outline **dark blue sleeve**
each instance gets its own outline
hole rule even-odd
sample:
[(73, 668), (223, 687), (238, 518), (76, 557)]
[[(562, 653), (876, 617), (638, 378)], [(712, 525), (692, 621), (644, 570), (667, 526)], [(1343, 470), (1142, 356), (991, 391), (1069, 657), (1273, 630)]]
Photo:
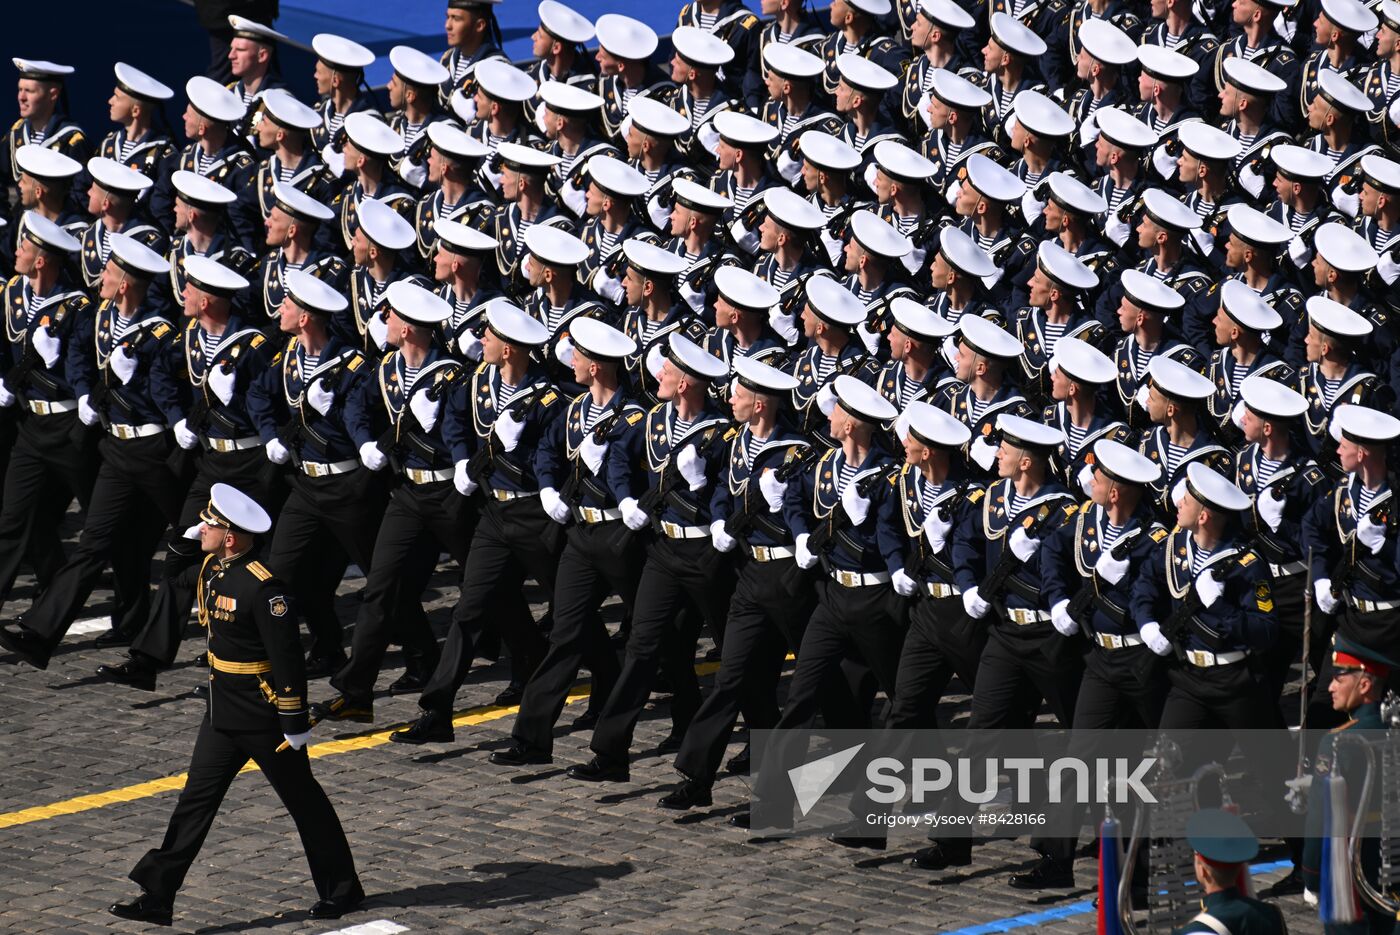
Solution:
[(97, 377), (94, 342), (96, 305), (88, 301), (78, 312), (64, 340), (64, 372), (77, 397), (88, 396)]
[(1138, 569), (1135, 577), (1129, 604), (1130, 618), (1140, 628), (1147, 622), (1161, 622), (1164, 615), (1163, 586), (1163, 577), (1166, 558), (1166, 550), (1171, 542), (1169, 538), (1154, 547), (1146, 566)]
[(276, 437), (278, 428), (287, 414), (285, 405), (279, 405), (285, 398), (281, 384), (281, 366), (269, 366), (256, 376), (249, 385), (246, 398), (249, 417), (264, 444)]
[(984, 575), (988, 560), (986, 553), (987, 541), (981, 518), (981, 510), (974, 504), (969, 504), (962, 514), (953, 531), (951, 553), (955, 582), (959, 589), (964, 592), (978, 586)]
[(876, 507), (876, 542), (887, 569), (892, 574), (896, 571), (903, 570), (906, 563), (906, 555), (912, 543), (905, 531), (901, 507), (901, 502), (896, 490), (886, 483), (877, 485), (881, 490), (880, 499)]
[(541, 489), (549, 488), (559, 492), (568, 475), (569, 468), (566, 444), (567, 418), (554, 418), (545, 427), (535, 451), (534, 462), (534, 471)]
[(1085, 583), (1078, 570), (1074, 555), (1077, 523), (1064, 523), (1045, 538), (1039, 551), (1040, 570), (1041, 578), (1040, 584), (1042, 603), (1046, 608), (1052, 608), (1062, 600), (1070, 600)]
[(349, 375), (347, 383), (342, 385), (344, 396), (342, 415), (347, 433), (353, 440), (357, 448), (376, 440), (377, 414), (379, 398), (374, 381), (368, 372)]
[(784, 495), (782, 512), (785, 520), (794, 537), (810, 534), (812, 525), (809, 519), (808, 506), (811, 502), (817, 473), (822, 463), (820, 459), (804, 470), (796, 477), (790, 479), (787, 483)]
[[(439, 427), (444, 444), (450, 450), (454, 463), (468, 460), (472, 453), (476, 436), (471, 424), (470, 403), (471, 379), (456, 380), (456, 385), (444, 399)], [(405, 405), (404, 419), (412, 418), (412, 414)]]
[(164, 343), (152, 361), (149, 373), (151, 397), (165, 417), (168, 426), (173, 426), (186, 417), (186, 409), (191, 388), (187, 379), (183, 358), (183, 341), (172, 340)]
[(603, 479), (619, 504), (627, 498), (635, 498), (647, 489), (647, 472), (642, 466), (646, 419), (634, 425), (627, 426), (619, 437), (611, 437), (605, 457)]

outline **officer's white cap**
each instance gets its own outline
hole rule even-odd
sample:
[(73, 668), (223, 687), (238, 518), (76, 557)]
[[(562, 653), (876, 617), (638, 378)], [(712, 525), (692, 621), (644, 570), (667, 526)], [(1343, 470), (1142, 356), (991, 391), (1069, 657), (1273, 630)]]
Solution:
[(202, 208), (223, 208), (235, 201), (237, 196), (228, 188), (206, 177), (187, 170), (177, 170), (170, 177), (178, 197), (188, 204)]
[(883, 423), (895, 419), (898, 413), (894, 405), (871, 386), (852, 376), (843, 374), (836, 377), (832, 385), (839, 403), (847, 413), (861, 421), (873, 424)]
[(211, 524), (251, 534), (265, 533), (271, 529), (272, 521), (267, 511), (249, 496), (229, 484), (216, 483), (211, 486), (208, 507), (201, 515), (201, 519)]
[(540, 0), (537, 10), (541, 25), (552, 35), (563, 41), (581, 45), (592, 40), (595, 34), (593, 24), (579, 13), (557, 0)]
[(980, 278), (990, 275), (996, 271), (996, 266), (990, 255), (973, 240), (970, 235), (953, 225), (943, 227), (939, 234), (939, 252), (952, 267), (959, 272), (969, 276)]
[(1268, 332), (1282, 325), (1282, 317), (1260, 295), (1242, 281), (1232, 279), (1226, 281), (1220, 288), (1221, 306), (1228, 316), (1242, 327), (1258, 333)]
[[(659, 102), (639, 95), (628, 105), (628, 119), (642, 132), (661, 139), (678, 137), (690, 129), (689, 121), (677, 111)], [(724, 127), (732, 124), (731, 117), (742, 117), (768, 128), (768, 125), (749, 116), (731, 111), (723, 111), (715, 115), (713, 122), (716, 129), (724, 138), (737, 142), (743, 141), (725, 132)], [(777, 128), (769, 128), (774, 131), (770, 139), (777, 136)], [(742, 128), (734, 132), (743, 133)]]
[(1159, 480), (1162, 472), (1160, 466), (1136, 450), (1122, 443), (1109, 438), (1101, 438), (1093, 444), (1094, 464), (1112, 479), (1118, 482), (1141, 485), (1148, 485)]
[(644, 194), (649, 187), (645, 176), (630, 165), (614, 157), (606, 155), (596, 155), (587, 160), (587, 171), (591, 180), (606, 192), (620, 197), (635, 198)]
[(772, 42), (768, 44), (763, 50), (763, 60), (770, 70), (790, 79), (810, 80), (822, 73), (824, 67), (821, 58), (793, 44)]
[(111, 233), (107, 241), (111, 249), (111, 259), (128, 272), (143, 278), (148, 279), (167, 274), (170, 269), (170, 264), (164, 257), (129, 235), (120, 233)]
[(312, 48), (318, 58), (333, 68), (344, 71), (362, 70), (372, 64), (376, 57), (374, 53), (359, 43), (338, 35), (327, 33), (318, 33), (312, 37)]
[(366, 154), (383, 158), (396, 156), (405, 148), (402, 136), (391, 128), (379, 116), (365, 112), (356, 112), (345, 116), (343, 123), (344, 131), (356, 148)]
[(505, 164), (518, 171), (542, 173), (552, 168), (562, 162), (562, 158), (553, 154), (530, 146), (512, 142), (501, 142), (497, 147), (497, 154)]
[(1157, 188), (1150, 188), (1143, 192), (1142, 202), (1147, 215), (1159, 226), (1179, 231), (1198, 230), (1202, 225), (1201, 217), (1178, 199)]
[(151, 101), (167, 101), (173, 98), (175, 92), (168, 86), (129, 64), (118, 62), (114, 64), (114, 72), (118, 86), (130, 96)]
[(837, 57), (837, 68), (842, 81), (857, 91), (868, 92), (884, 92), (895, 86), (899, 79), (887, 70), (869, 59), (854, 53), (846, 52)]
[(1372, 408), (1351, 404), (1342, 404), (1335, 409), (1331, 418), (1330, 432), (1335, 441), (1344, 438), (1354, 443), (1364, 445), (1390, 443), (1400, 436), (1400, 420), (1389, 414)]
[(825, 219), (821, 211), (810, 202), (789, 189), (778, 187), (771, 187), (763, 193), (765, 207), (776, 222), (792, 230), (816, 230), (824, 226)]
[(1227, 210), (1227, 220), (1232, 231), (1243, 240), (1249, 243), (1274, 248), (1290, 241), (1293, 235), (1289, 228), (1252, 207), (1238, 202)]
[(1178, 137), (1185, 148), (1200, 158), (1221, 161), (1234, 159), (1243, 150), (1238, 138), (1199, 121), (1188, 121), (1179, 128)]
[(1359, 34), (1365, 33), (1375, 29), (1379, 24), (1379, 19), (1367, 6), (1357, 0), (1322, 0), (1321, 9), (1324, 16), (1337, 26), (1345, 30)]
[(1009, 359), (1018, 357), (1024, 350), (1022, 342), (993, 322), (978, 315), (964, 314), (957, 324), (963, 342), (978, 354), (992, 358)]
[(1318, 77), (1318, 89), (1322, 96), (1339, 108), (1358, 114), (1369, 112), (1374, 107), (1369, 97), (1356, 86), (1339, 73), (1324, 69)]
[(486, 317), (488, 328), (502, 340), (515, 345), (526, 347), (542, 346), (551, 339), (551, 331), (542, 323), (515, 305), (504, 299), (496, 299), (487, 304)]
[(1138, 60), (1144, 72), (1160, 80), (1174, 82), (1181, 82), (1194, 76), (1199, 70), (1198, 64), (1190, 57), (1156, 44), (1146, 43), (1136, 47)]
[(1321, 153), (1293, 144), (1280, 144), (1270, 147), (1270, 158), (1277, 170), (1287, 177), (1295, 180), (1316, 182), (1324, 178), (1332, 171), (1333, 165), (1332, 161)]
[[(778, 137), (780, 131), (775, 127), (749, 115), (730, 110), (726, 110), (717, 114), (712, 121), (714, 127), (725, 141), (740, 147), (766, 146)], [(684, 117), (673, 111), (680, 121), (688, 127)], [(780, 47), (775, 43), (769, 45), (770, 49)]]
[(1019, 20), (1003, 12), (992, 14), (990, 21), (990, 31), (993, 38), (1002, 48), (1029, 58), (1037, 58), (1045, 54), (1047, 47), (1045, 41)]
[(1227, 82), (1253, 96), (1260, 97), (1283, 92), (1287, 86), (1286, 81), (1257, 64), (1236, 56), (1225, 58), (1222, 68), (1224, 77)]
[(1392, 0), (1383, 0), (1376, 11), (1382, 23), (1396, 33), (1400, 33), (1400, 4)]
[(1116, 373), (1113, 362), (1102, 352), (1078, 338), (1067, 337), (1059, 340), (1051, 357), (1049, 365), (1053, 368), (1058, 368), (1076, 382), (1098, 385), (1106, 385), (1115, 381)]
[(1314, 246), (1324, 261), (1339, 271), (1358, 273), (1375, 268), (1379, 261), (1379, 255), (1362, 236), (1350, 228), (1336, 222), (1328, 222), (1317, 229), (1314, 239)]
[(866, 320), (866, 309), (859, 299), (844, 286), (829, 276), (813, 275), (806, 283), (805, 290), (807, 301), (816, 315), (828, 323), (845, 328), (853, 328)]
[(873, 150), (875, 161), (880, 170), (893, 179), (914, 182), (926, 182), (936, 173), (936, 166), (929, 160), (905, 144), (890, 140), (885, 140), (876, 144)]
[(208, 257), (200, 255), (192, 255), (185, 258), (182, 262), (187, 281), (191, 282), (197, 289), (213, 296), (228, 297), (249, 286), (249, 281), (240, 274), (221, 263)]
[(1096, 215), (1104, 213), (1108, 207), (1106, 200), (1101, 195), (1067, 172), (1057, 170), (1047, 177), (1047, 186), (1051, 198), (1066, 209), (1085, 215)]
[(495, 238), (459, 221), (440, 218), (434, 222), (434, 230), (440, 239), (438, 243), (450, 252), (465, 256), (484, 254), (495, 250), (499, 243)]
[(987, 91), (963, 77), (943, 68), (933, 70), (930, 86), (930, 93), (950, 107), (965, 110), (979, 110), (991, 103), (992, 97)]
[(920, 0), (918, 7), (918, 12), (934, 23), (950, 30), (965, 30), (974, 28), (975, 21), (972, 16), (951, 0)]
[(917, 340), (926, 341), (938, 341), (956, 332), (958, 328), (942, 316), (937, 314), (922, 303), (906, 296), (898, 296), (890, 302), (890, 310), (895, 326), (906, 335)]
[(922, 400), (914, 400), (905, 408), (904, 415), (910, 432), (920, 443), (930, 447), (950, 449), (960, 448), (971, 439), (971, 431), (966, 424), (949, 413)]
[(87, 168), (95, 183), (107, 191), (116, 193), (135, 194), (150, 188), (153, 184), (152, 180), (144, 174), (123, 164), (106, 157), (97, 156), (88, 159)]
[(44, 60), (39, 60), (16, 57), (11, 60), (20, 73), (20, 77), (49, 81), (61, 81), (66, 77), (73, 74), (75, 70), (72, 66), (65, 65)]
[(1268, 419), (1293, 419), (1303, 415), (1309, 406), (1303, 396), (1294, 390), (1276, 381), (1263, 376), (1248, 376), (1240, 385), (1241, 396), (1246, 406), (1261, 416)]
[(650, 27), (631, 17), (612, 13), (608, 13), (599, 17), (595, 24), (595, 33), (599, 43), (606, 51), (619, 58), (631, 60), (646, 60), (654, 53), (658, 45), (658, 36)]
[(861, 210), (852, 214), (850, 221), (851, 232), (859, 244), (869, 252), (890, 259), (900, 258), (910, 253), (914, 248), (910, 239), (869, 210)]
[(81, 247), (79, 241), (56, 223), (29, 209), (22, 215), (21, 224), (24, 235), (40, 246), (55, 252), (76, 253)]
[(1025, 192), (1024, 182), (1009, 171), (982, 154), (978, 153), (967, 158), (967, 183), (980, 194), (989, 200), (1006, 203), (1020, 199)]
[(249, 38), (262, 43), (271, 45), (281, 41), (289, 41), (287, 36), (266, 25), (241, 15), (232, 14), (227, 17), (227, 21), (235, 37)]
[(806, 130), (798, 138), (799, 152), (804, 159), (819, 168), (837, 172), (850, 172), (861, 164), (861, 155), (845, 141), (818, 130)]
[(285, 277), (286, 290), (295, 303), (309, 311), (324, 315), (334, 315), (348, 308), (348, 301), (346, 297), (327, 283), (304, 270), (290, 270)]
[(1122, 272), (1120, 282), (1129, 301), (1140, 309), (1159, 312), (1165, 315), (1179, 311), (1185, 304), (1185, 299), (1175, 288), (1152, 276), (1135, 269), (1129, 269)]
[(1240, 488), (1220, 474), (1198, 461), (1188, 464), (1186, 476), (1186, 491), (1205, 507), (1230, 512), (1239, 512), (1249, 509), (1251, 505), (1250, 499)]
[(1116, 107), (1104, 107), (1093, 114), (1101, 134), (1110, 142), (1124, 149), (1145, 149), (1156, 145), (1159, 140), (1159, 135), (1139, 119)]
[(21, 171), (35, 178), (47, 180), (66, 180), (76, 176), (82, 169), (82, 165), (77, 161), (62, 153), (44, 146), (30, 144), (19, 147), (14, 153), (14, 161)]
[(734, 50), (730, 45), (707, 30), (691, 26), (679, 26), (673, 31), (671, 38), (674, 49), (681, 58), (695, 66), (716, 69), (730, 62), (734, 57)]
[(689, 375), (698, 379), (712, 382), (724, 378), (728, 372), (725, 363), (715, 356), (706, 352), (693, 341), (676, 330), (669, 334), (667, 344), (667, 358), (676, 366)]
[(747, 269), (732, 265), (725, 265), (714, 273), (713, 280), (720, 295), (732, 305), (753, 310), (766, 311), (778, 303), (781, 297), (778, 291), (768, 282)]
[(491, 154), (490, 148), (448, 121), (439, 120), (431, 123), (426, 132), (432, 146), (454, 160), (477, 159), (484, 158)]
[(1203, 400), (1209, 397), (1214, 391), (1214, 384), (1199, 372), (1173, 359), (1160, 355), (1155, 355), (1149, 363), (1149, 372), (1152, 381), (1164, 394), (1178, 399)]
[(676, 201), (693, 209), (710, 214), (718, 214), (732, 207), (734, 202), (728, 196), (698, 184), (688, 179), (677, 178), (672, 181), (672, 192)]
[(616, 328), (600, 320), (585, 316), (581, 316), (572, 320), (569, 325), (569, 338), (572, 344), (587, 357), (595, 361), (616, 361), (637, 353), (638, 345), (634, 339)]
[(851, 6), (874, 17), (883, 17), (890, 13), (892, 6), (891, 0), (849, 0)]
[(647, 275), (653, 277), (675, 277), (684, 272), (689, 265), (684, 257), (648, 241), (636, 238), (629, 238), (622, 246), (623, 253), (630, 265)]
[(1056, 283), (1069, 289), (1082, 290), (1090, 289), (1098, 284), (1098, 276), (1080, 260), (1057, 242), (1052, 240), (1044, 240), (1039, 245), (1037, 251), (1037, 262), (1042, 271)]
[(1002, 414), (997, 416), (995, 425), (1004, 442), (1012, 447), (1045, 453), (1065, 443), (1065, 437), (1062, 431), (1049, 425), (1010, 414)]
[(1377, 190), (1393, 196), (1400, 193), (1400, 163), (1376, 154), (1372, 154), (1361, 157), (1360, 164), (1366, 183)]
[(451, 307), (448, 302), (436, 294), (409, 280), (398, 280), (389, 286), (385, 294), (385, 300), (397, 317), (412, 324), (424, 327), (433, 327), (447, 320), (451, 313)]
[(1374, 329), (1373, 324), (1364, 316), (1326, 296), (1317, 295), (1307, 298), (1305, 307), (1310, 323), (1320, 331), (1331, 336), (1347, 340), (1355, 340), (1371, 334)]
[(246, 115), (246, 107), (238, 95), (204, 75), (191, 77), (186, 83), (185, 88), (189, 102), (196, 111), (213, 121), (225, 123), (236, 123)]
[(1106, 20), (1096, 19), (1088, 19), (1080, 25), (1078, 34), (1081, 43), (1089, 55), (1101, 62), (1120, 67), (1136, 60), (1139, 48), (1126, 33)]
[(395, 210), (385, 203), (376, 199), (366, 198), (359, 203), (357, 214), (360, 226), (369, 239), (381, 247), (392, 250), (402, 250), (412, 245), (417, 238), (413, 226)]
[(273, 190), (276, 206), (295, 219), (319, 223), (323, 223), (332, 220), (336, 215), (331, 208), (292, 185), (276, 180), (273, 184)]
[(280, 88), (274, 88), (264, 93), (261, 98), (266, 114), (279, 125), (295, 130), (308, 131), (322, 125), (321, 117), (315, 110), (299, 101), (289, 92)]
[(793, 376), (754, 358), (739, 356), (734, 359), (733, 368), (739, 383), (756, 392), (767, 395), (777, 395), (787, 393), (799, 386), (799, 381)]
[(530, 100), (538, 92), (538, 86), (532, 77), (520, 69), (502, 60), (496, 59), (489, 59), (478, 64), (475, 70), (475, 75), (479, 86), (491, 97), (501, 101), (521, 103)]
[(524, 243), (530, 254), (546, 264), (563, 267), (571, 267), (579, 265), (587, 259), (590, 253), (588, 246), (579, 238), (570, 232), (551, 225), (537, 225), (530, 226), (524, 235)]
[(547, 81), (539, 86), (539, 95), (549, 109), (561, 114), (588, 114), (600, 108), (604, 100), (598, 95), (579, 86), (559, 81)]
[(1074, 121), (1062, 108), (1046, 95), (1034, 90), (1026, 90), (1018, 93), (1013, 100), (1013, 109), (1017, 122), (1031, 132), (1041, 137), (1052, 138), (1068, 137), (1075, 129)]

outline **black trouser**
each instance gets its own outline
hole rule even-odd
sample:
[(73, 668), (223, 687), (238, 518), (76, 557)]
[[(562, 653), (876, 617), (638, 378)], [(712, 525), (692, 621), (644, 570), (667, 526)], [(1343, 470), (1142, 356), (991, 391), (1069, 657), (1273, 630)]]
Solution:
[(198, 540), (185, 538), (185, 529), (199, 522), (200, 513), (208, 506), (210, 488), (216, 483), (229, 484), (269, 508), (265, 481), (268, 477), (265, 467), (268, 463), (261, 446), (248, 449), (225, 452), (207, 450), (198, 455), (196, 472), (168, 536), (161, 580), (149, 620), (133, 641), (130, 654), (149, 660), (164, 669), (174, 662), (191, 613), (195, 590), (194, 577), (181, 573), (203, 560)]
[(707, 785), (713, 784), (741, 708), (747, 725), (750, 730), (772, 729), (781, 718), (776, 692), (786, 652), (798, 650), (813, 607), (814, 596), (811, 575), (799, 568), (791, 557), (764, 562), (749, 559), (741, 569), (728, 610), (720, 666), (712, 688), (689, 727), (675, 762), (676, 769), (688, 778)]
[(147, 852), (128, 876), (154, 898), (169, 905), (173, 900), (204, 842), (228, 788), (239, 771), (251, 758), (260, 768), (296, 824), (318, 894), (321, 899), (347, 899), (361, 891), (350, 849), (334, 807), (311, 772), (306, 749), (276, 752), (284, 737), (278, 730), (235, 732), (213, 728), (206, 714), (195, 743), (187, 778), (160, 847)]
[(89, 598), (104, 568), (111, 562), (129, 595), (148, 590), (150, 567), (159, 533), (151, 539), (152, 523), (142, 521), (141, 513), (155, 514), (162, 526), (175, 526), (180, 519), (181, 491), (177, 480), (166, 464), (170, 446), (169, 434), (161, 434), (124, 440), (109, 436), (100, 441), (101, 462), (82, 533), (75, 552), (54, 577), (53, 581), (24, 617), (24, 625), (46, 641), (46, 655), (52, 653)]
[(658, 536), (650, 547), (637, 591), (632, 630), (628, 638), (622, 670), (594, 731), (590, 747), (602, 763), (626, 766), (635, 726), (649, 698), (660, 661), (673, 692), (671, 713), (674, 732), (683, 734), (700, 706), (700, 689), (694, 669), (694, 652), (702, 623), (707, 623), (713, 633), (721, 632), (734, 581), (728, 559), (714, 549), (709, 538), (679, 539)]
[[(1279, 705), (1281, 718), (1288, 722), (1288, 713), (1283, 710), (1283, 692), (1293, 665), (1298, 663), (1301, 657), (1306, 583), (1306, 572), (1272, 578), (1272, 596), (1274, 603), (1274, 619), (1278, 621), (1278, 636), (1273, 646), (1263, 653), (1263, 673), (1266, 695)], [(1309, 652), (1309, 663), (1314, 676), (1319, 670), (1322, 658), (1327, 652), (1329, 636), (1323, 614), (1314, 605), (1312, 615)], [(1307, 698), (1307, 684), (1300, 697)]]
[[(46, 587), (63, 563), (64, 556), (60, 538), (60, 522), (70, 496), (61, 490), (62, 484), (51, 480), (42, 495), (41, 514), (31, 528), (26, 558), (33, 569), (40, 589)], [(0, 479), (5, 476), (17, 438), (20, 415), (16, 410), (0, 410)], [(3, 484), (0, 484), (0, 497), (3, 497)]]
[(53, 535), (69, 501), (75, 496), (86, 510), (99, 465), (91, 436), (78, 420), (76, 412), (45, 415), (30, 414), (21, 418), (4, 477), (3, 503), (0, 507), (0, 602), (8, 597), (23, 560), (31, 553), (31, 543), (40, 527), (48, 527), (40, 536)]
[(570, 526), (558, 565), (552, 604), (553, 620), (547, 653), (526, 685), (511, 737), (527, 752), (552, 755), (554, 729), (581, 664), (586, 663), (591, 673), (591, 700), (601, 711), (618, 678), (621, 668), (597, 609), (610, 593), (616, 593), (627, 608), (633, 607), (644, 558), (639, 539), (618, 519), (598, 524)]
[[(1073, 716), (1071, 742), (1066, 755), (1090, 762), (1097, 758), (1104, 732), (1116, 729), (1155, 729), (1159, 724), (1168, 686), (1162, 661), (1145, 644), (1114, 649), (1092, 646), (1087, 658)], [(1059, 860), (1073, 860), (1078, 837), (1032, 836), (1031, 847), (1045, 855)], [(1053, 820), (1056, 831), (1064, 831), (1071, 822), (1082, 819), (1088, 806), (1068, 803), (1060, 807)]]
[(488, 620), (510, 650), (514, 675), (523, 683), (544, 656), (549, 645), (530, 612), (522, 590), (527, 574), (552, 596), (564, 527), (547, 517), (537, 495), (501, 502), (488, 494), (468, 552), (460, 586), (460, 594), (439, 662), (418, 701), (421, 709), (449, 713), (456, 695), (471, 666), (476, 634)]
[(434, 540), (460, 564), (465, 564), (473, 520), (468, 501), (458, 493), (450, 480), (417, 485), (405, 481), (393, 491), (378, 530), (347, 663), (331, 679), (332, 687), (358, 701), (369, 702), (388, 645), (395, 637), (407, 652), (416, 654), (435, 667), (438, 656), (437, 641), (422, 615), (406, 619), (394, 612), (420, 597), (436, 567), (438, 549), (423, 550), (423, 540)]
[(921, 729), (937, 727), (937, 709), (952, 677), (955, 673), (971, 695), (974, 689), (981, 655), (987, 640), (987, 629), (983, 622), (973, 620), (966, 614), (959, 594), (934, 599), (925, 592), (914, 602), (910, 615), (910, 623), (900, 655), (895, 692), (887, 725), (893, 729)]

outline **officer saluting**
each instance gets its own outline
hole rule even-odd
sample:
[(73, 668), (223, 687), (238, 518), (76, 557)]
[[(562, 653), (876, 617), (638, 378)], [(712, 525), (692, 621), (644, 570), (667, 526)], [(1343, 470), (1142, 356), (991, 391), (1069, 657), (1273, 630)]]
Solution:
[(193, 752), (187, 780), (160, 847), (148, 852), (129, 875), (143, 890), (135, 900), (112, 905), (109, 911), (120, 918), (170, 926), (174, 897), (199, 852), (229, 785), (249, 759), (255, 760), (297, 825), (319, 898), (309, 911), (313, 919), (337, 918), (357, 908), (364, 898), (349, 846), (332, 804), (312, 775), (305, 747), (310, 735), (305, 697), (306, 681), (299, 644), (297, 620), (281, 581), (256, 558), (254, 537), (271, 529), (271, 518), (255, 501), (231, 486), (216, 483), (200, 516), (200, 549), (206, 554), (201, 567), (184, 572), (197, 589), (200, 624), (206, 628), (210, 676), (208, 705)]
[(1258, 840), (1244, 820), (1232, 813), (1217, 809), (1205, 809), (1192, 816), (1187, 823), (1187, 839), (1195, 854), (1194, 865), (1196, 879), (1205, 892), (1200, 901), (1202, 910), (1172, 935), (1218, 935), (1223, 932), (1257, 935), (1286, 935), (1287, 930), (1280, 908), (1247, 895), (1248, 864), (1258, 853)]

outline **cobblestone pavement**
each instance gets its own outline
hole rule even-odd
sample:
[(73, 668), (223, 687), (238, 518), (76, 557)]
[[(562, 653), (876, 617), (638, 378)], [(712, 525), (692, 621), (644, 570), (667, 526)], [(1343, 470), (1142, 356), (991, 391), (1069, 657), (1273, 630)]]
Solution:
[[(970, 873), (937, 875), (909, 866), (910, 845), (879, 854), (847, 851), (818, 838), (755, 844), (725, 819), (747, 802), (747, 779), (727, 776), (716, 788), (715, 807), (681, 819), (654, 806), (676, 775), (654, 749), (670, 728), (664, 703), (643, 716), (630, 784), (595, 787), (565, 779), (564, 767), (587, 759), (587, 733), (561, 736), (553, 767), (507, 771), (485, 759), (507, 739), (513, 713), (488, 706), (503, 685), (501, 666), (481, 662), (458, 698), (459, 708), (477, 707), (452, 744), (413, 748), (383, 742), (383, 731), (416, 715), (414, 697), (379, 698), (376, 723), (355, 743), (328, 744), (356, 734), (317, 729), (314, 768), (347, 829), (369, 899), (363, 911), (336, 922), (314, 922), (306, 914), (314, 894), (294, 830), (271, 789), (255, 773), (237, 779), (175, 907), (179, 932), (486, 932), (928, 932), (1005, 930), (997, 921), (1039, 913), (1019, 926), (1069, 934), (1093, 931), (1094, 862), (1079, 862), (1079, 889), (1039, 898), (1007, 888), (1006, 873), (1030, 862), (1025, 844), (1002, 840), (980, 847)], [(151, 695), (95, 681), (93, 668), (122, 654), (92, 647), (92, 633), (70, 636), (46, 673), (0, 661), (0, 932), (71, 933), (142, 930), (106, 915), (107, 904), (136, 892), (125, 874), (163, 832), (176, 793), (137, 786), (184, 772), (204, 704), (190, 693), (206, 674), (190, 662), (201, 646), (191, 630), (176, 667)], [(1297, 897), (1284, 901), (1292, 932), (1317, 932), (1315, 917)], [(452, 581), (440, 573), (431, 601), (436, 625), (445, 626)], [(347, 582), (343, 619), (354, 619), (354, 581)], [(397, 658), (391, 655), (381, 687), (397, 675)], [(88, 613), (101, 614), (107, 593), (99, 591)], [(578, 702), (565, 710), (562, 724), (583, 712)], [(313, 700), (328, 696), (321, 680), (312, 685)]]

